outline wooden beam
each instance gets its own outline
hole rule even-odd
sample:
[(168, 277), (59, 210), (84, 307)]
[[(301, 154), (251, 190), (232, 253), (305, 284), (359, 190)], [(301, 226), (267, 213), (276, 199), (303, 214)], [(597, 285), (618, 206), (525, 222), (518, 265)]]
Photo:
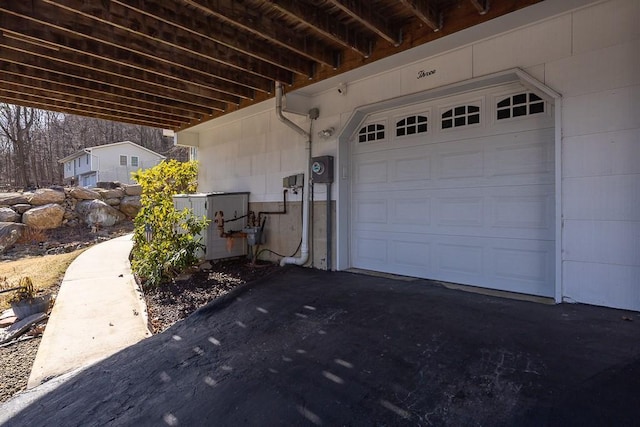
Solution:
[(18, 105), (46, 110), (91, 117), (107, 120), (167, 129), (175, 129), (171, 123), (158, 120), (144, 120), (138, 117), (134, 117), (124, 114), (108, 114), (90, 109), (81, 109), (77, 108), (71, 103), (59, 101), (54, 101), (8, 91), (0, 90), (0, 101), (10, 104)]
[(470, 0), (473, 5), (478, 11), (479, 14), (482, 15), (486, 14), (489, 10), (490, 5), (489, 4), (489, 0)]
[(435, 32), (440, 31), (443, 26), (443, 15), (434, 5), (434, 1), (424, 0), (398, 0), (414, 13), (418, 18)]
[[(246, 85), (255, 89), (270, 93), (272, 79), (291, 83), (294, 74), (285, 69), (248, 56), (221, 44), (208, 41), (199, 44), (191, 34), (183, 32), (174, 27), (122, 7), (117, 4), (106, 3), (108, 9), (101, 3), (78, 0), (42, 0), (44, 7), (38, 7), (34, 13), (48, 25), (75, 32), (79, 35), (126, 49), (131, 49), (137, 54), (170, 62), (175, 66), (186, 66), (198, 60), (207, 60), (209, 68), (218, 72), (218, 77), (223, 79), (222, 68), (214, 68), (216, 63), (232, 69), (236, 72), (236, 78), (229, 81), (244, 85), (243, 80), (247, 81)], [(124, 9), (125, 15), (121, 16), (116, 13), (120, 9)], [(199, 71), (206, 72), (207, 68), (197, 67)], [(47, 11), (47, 6), (53, 10)], [(252, 76), (259, 79), (251, 79)]]
[[(269, 79), (243, 72), (237, 69), (230, 69), (215, 62), (206, 62), (188, 55), (158, 46), (148, 40), (137, 41), (121, 30), (106, 31), (104, 26), (97, 25), (89, 20), (49, 5), (45, 5), (32, 15), (24, 15), (27, 8), (14, 6), (21, 3), (12, 3), (11, 10), (0, 6), (0, 20), (0, 26), (3, 30), (54, 46), (62, 47), (123, 65), (149, 71), (167, 78), (184, 81), (207, 88), (216, 87), (220, 92), (227, 93), (231, 97), (222, 101), (238, 103), (238, 98), (253, 98), (255, 89), (270, 92), (272, 83)], [(169, 60), (162, 57), (173, 58)]]
[[(118, 87), (44, 70), (6, 61), (0, 61), (0, 80), (11, 81), (42, 82), (45, 86), (70, 93), (75, 93), (87, 97), (108, 99), (128, 105), (136, 105), (146, 109), (166, 110), (176, 114), (185, 114), (185, 118), (189, 118), (189, 114), (212, 115), (216, 109), (208, 108), (159, 95), (155, 96), (133, 90), (128, 90)], [(223, 111), (224, 104), (220, 103), (218, 111)]]
[(178, 124), (190, 122), (194, 120), (202, 120), (203, 115), (192, 115), (188, 117), (173, 114), (155, 109), (146, 109), (131, 105), (126, 105), (101, 98), (98, 99), (79, 95), (70, 95), (69, 92), (55, 88), (48, 87), (40, 82), (26, 81), (16, 82), (6, 76), (0, 82), (0, 89), (7, 91), (15, 91), (21, 94), (48, 99), (70, 102), (79, 107), (103, 111), (106, 113), (116, 112), (121, 113), (125, 113), (145, 119), (157, 119)]
[(400, 45), (402, 36), (400, 29), (391, 25), (374, 11), (370, 0), (327, 0), (333, 5), (338, 8), (344, 13), (382, 38), (395, 46)]
[(125, 16), (130, 20), (134, 19), (141, 20), (141, 15), (149, 20), (145, 28), (152, 29), (153, 33), (146, 33), (160, 39), (166, 36), (166, 32), (161, 29), (163, 25), (169, 29), (173, 29), (177, 39), (186, 41), (190, 45), (189, 49), (206, 55), (206, 49), (211, 43), (223, 45), (244, 54), (304, 76), (309, 77), (312, 70), (312, 61), (308, 58), (282, 46), (269, 46), (263, 41), (228, 23), (204, 14), (191, 12), (177, 3), (162, 2), (142, 0), (111, 0), (109, 10), (113, 17), (118, 7), (117, 16)]
[(87, 65), (79, 65), (72, 61), (48, 57), (43, 54), (42, 50), (33, 45), (28, 49), (18, 48), (0, 38), (0, 60), (28, 66), (39, 70), (55, 72), (77, 78), (92, 81), (99, 84), (113, 86), (136, 92), (140, 92), (150, 95), (160, 95), (187, 102), (207, 108), (226, 110), (225, 104), (216, 99), (214, 94), (200, 88), (178, 83), (171, 86), (154, 78), (155, 76), (142, 73), (137, 79), (130, 76), (120, 68), (115, 67), (111, 70), (105, 70)]
[(366, 58), (371, 55), (373, 44), (373, 40), (364, 36), (359, 32), (352, 29), (340, 22), (334, 17), (327, 15), (323, 9), (295, 0), (265, 0), (271, 7), (283, 14), (303, 24), (312, 31), (344, 47), (355, 51)]
[[(338, 51), (312, 38), (294, 32), (237, 1), (227, 0), (177, 0), (183, 4), (190, 6), (203, 13), (235, 27), (241, 30), (275, 45), (279, 46), (318, 63), (334, 69), (338, 67), (340, 59)], [(131, 0), (135, 2), (141, 1), (146, 5), (150, 2), (143, 0)]]

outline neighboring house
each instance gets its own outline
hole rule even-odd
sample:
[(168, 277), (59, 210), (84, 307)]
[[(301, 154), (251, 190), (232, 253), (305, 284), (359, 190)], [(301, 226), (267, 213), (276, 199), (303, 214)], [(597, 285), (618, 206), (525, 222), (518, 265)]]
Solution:
[[(544, 297), (640, 311), (640, 4), (638, 0), (544, 1), (286, 95), (287, 117), (312, 134), (312, 156), (335, 156), (335, 180), (332, 186), (334, 227), (328, 235), (325, 227), (326, 185), (315, 183), (311, 259), (314, 267), (327, 268), (327, 238), (334, 241), (331, 269), (345, 270), (353, 268), (420, 277)], [(284, 177), (309, 170), (305, 139), (276, 118), (274, 100), (269, 100), (177, 133), (178, 145), (196, 147), (200, 164), (200, 191), (250, 191), (250, 208), (256, 211), (280, 211)], [(301, 240), (300, 203), (310, 195), (289, 192), (291, 215), (267, 218), (265, 247), (286, 255), (294, 251)], [(313, 121), (305, 114), (313, 107), (319, 108), (319, 118)]]
[(128, 184), (134, 183), (131, 177), (131, 173), (141, 169), (146, 169), (154, 166), (161, 162), (166, 157), (130, 141), (124, 141), (115, 143), (86, 148), (58, 161), (63, 164), (65, 182), (73, 182), (77, 185), (85, 187), (95, 186), (97, 182), (112, 181), (117, 181)]

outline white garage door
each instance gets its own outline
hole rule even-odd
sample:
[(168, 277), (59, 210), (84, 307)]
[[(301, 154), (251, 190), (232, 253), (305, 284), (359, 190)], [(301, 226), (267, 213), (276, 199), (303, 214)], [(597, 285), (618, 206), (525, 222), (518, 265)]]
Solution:
[(552, 106), (518, 84), (434, 101), (370, 116), (352, 139), (351, 229), (350, 254), (352, 267), (550, 297), (554, 295), (554, 138)]

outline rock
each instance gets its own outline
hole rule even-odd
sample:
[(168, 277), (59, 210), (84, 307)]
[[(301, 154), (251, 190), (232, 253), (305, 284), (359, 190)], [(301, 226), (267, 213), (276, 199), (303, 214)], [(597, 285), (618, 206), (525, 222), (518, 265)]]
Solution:
[(31, 205), (36, 206), (40, 206), (49, 204), (54, 203), (60, 203), (64, 202), (65, 196), (65, 192), (51, 189), (39, 189), (27, 196), (27, 200)]
[(12, 206), (12, 207), (17, 213), (22, 214), (28, 210), (32, 208), (32, 207), (30, 204), (26, 203), (20, 203)]
[(101, 200), (86, 200), (78, 203), (76, 207), (76, 211), (82, 220), (89, 226), (104, 226), (109, 227), (126, 219), (126, 215), (114, 208), (110, 206)]
[(14, 245), (17, 240), (21, 237), (24, 230), (25, 226), (22, 224), (11, 222), (0, 222), (0, 253), (4, 252), (8, 248)]
[(0, 222), (20, 222), (20, 218), (22, 216), (12, 209), (7, 207), (0, 207)]
[(23, 194), (15, 192), (9, 193), (0, 193), (0, 206), (4, 205), (5, 206), (13, 205), (18, 204), (27, 203), (27, 198)]
[(140, 185), (139, 184), (136, 184), (132, 185), (125, 185), (123, 186), (125, 194), (128, 196), (138, 196), (142, 194), (142, 189)]
[(76, 199), (83, 200), (88, 200), (101, 199), (100, 195), (98, 192), (88, 189), (81, 187), (73, 187), (69, 192), (70, 196)]
[(126, 196), (121, 199), (119, 209), (122, 212), (130, 218), (135, 218), (139, 211), (141, 207), (140, 196)]
[(117, 188), (121, 186), (121, 183), (117, 181), (109, 182), (99, 181), (101, 182), (97, 182), (96, 187), (98, 187), (104, 189), (113, 189)]
[[(106, 203), (111, 206), (116, 206), (120, 204), (121, 203), (121, 199), (119, 198), (109, 198), (104, 200), (105, 202)], [(135, 196), (130, 196), (133, 197)]]
[(116, 189), (106, 190), (105, 190), (103, 194), (103, 198), (106, 199), (117, 198), (121, 198), (125, 196), (125, 193), (123, 189), (119, 188)]
[(60, 227), (62, 223), (65, 211), (63, 207), (54, 203), (53, 203), (42, 206), (37, 206), (25, 212), (22, 217), (22, 222), (27, 226), (38, 229), (51, 229)]

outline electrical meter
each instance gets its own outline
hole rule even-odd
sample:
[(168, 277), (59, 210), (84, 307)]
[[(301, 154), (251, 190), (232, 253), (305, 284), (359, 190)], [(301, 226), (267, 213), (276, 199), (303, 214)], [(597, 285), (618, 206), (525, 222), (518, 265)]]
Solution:
[(332, 183), (334, 178), (333, 156), (321, 156), (312, 158), (312, 166), (311, 166), (313, 181), (315, 183)]

